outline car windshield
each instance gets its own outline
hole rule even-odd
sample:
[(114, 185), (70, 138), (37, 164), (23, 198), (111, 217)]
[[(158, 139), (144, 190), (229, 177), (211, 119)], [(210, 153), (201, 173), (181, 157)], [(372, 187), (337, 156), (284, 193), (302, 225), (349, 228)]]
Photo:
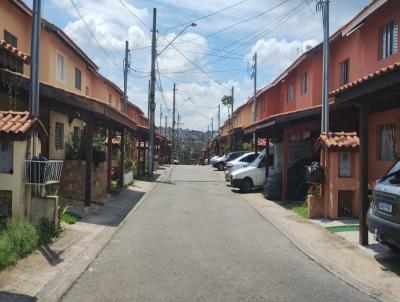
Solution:
[(264, 158), (265, 154), (265, 150), (261, 152), (257, 157), (249, 166), (250, 167), (258, 167), (260, 163)]

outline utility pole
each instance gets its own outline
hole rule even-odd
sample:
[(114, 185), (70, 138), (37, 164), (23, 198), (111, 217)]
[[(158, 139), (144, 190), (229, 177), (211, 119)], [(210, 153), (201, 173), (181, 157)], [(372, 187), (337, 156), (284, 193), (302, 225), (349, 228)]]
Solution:
[(29, 102), (30, 115), (34, 117), (39, 117), (39, 72), (40, 50), (41, 26), (41, 10), (42, 0), (33, 0), (32, 15), (33, 13), (32, 26), (31, 54), (30, 87)]
[(220, 103), (218, 106), (218, 134), (220, 130)]
[(174, 82), (173, 91), (173, 104), (172, 121), (172, 148), (171, 152), (174, 157), (175, 147), (175, 122), (176, 98), (176, 94), (177, 88), (176, 90), (176, 85)]
[(213, 117), (211, 117), (211, 141), (213, 138)]
[(164, 131), (165, 133), (165, 137), (167, 137), (167, 115), (164, 116), (165, 120), (165, 127)]
[[(257, 114), (257, 70), (257, 53), (256, 51), (253, 57), (253, 61), (254, 61), (252, 77), (254, 81), (254, 92), (253, 107), (252, 122), (254, 123), (256, 122)], [(254, 130), (253, 135), (254, 149), (257, 154), (257, 149), (256, 134)]]
[(317, 10), (322, 11), (323, 27), (324, 38), (323, 41), (323, 81), (322, 85), (323, 89), (322, 94), (323, 98), (322, 102), (321, 123), (321, 133), (329, 133), (329, 101), (328, 97), (329, 91), (329, 4), (330, 0), (319, 0), (317, 4)]
[[(41, 10), (42, 0), (34, 0), (32, 13), (33, 17), (32, 22), (32, 29), (31, 52), (31, 70), (30, 75), (29, 108), (30, 115), (33, 117), (38, 117), (40, 105), (39, 104), (39, 73), (40, 51), (41, 25)], [(31, 156), (36, 156), (36, 145), (38, 133), (37, 130), (33, 130), (31, 138), (32, 142), (32, 149)]]
[(234, 104), (234, 86), (232, 86), (231, 91), (231, 115), (230, 122), (232, 129), (233, 127), (233, 120)]
[(125, 47), (125, 55), (123, 67), (124, 79), (124, 86), (123, 105), (123, 109), (126, 114), (127, 111), (127, 83), (128, 79), (127, 79), (130, 66), (130, 55), (129, 44), (128, 40), (126, 40)]
[(153, 178), (154, 154), (154, 141), (155, 107), (156, 107), (155, 102), (155, 71), (156, 49), (156, 15), (157, 11), (156, 8), (153, 8), (153, 18), (152, 37), (151, 60), (151, 70), (150, 83), (149, 106), (149, 124), (150, 122), (149, 129), (150, 129), (149, 134), (148, 162), (148, 174), (149, 180)]
[(176, 151), (178, 160), (179, 162), (179, 157), (180, 141), (179, 131), (180, 121), (180, 115), (178, 112), (177, 125), (177, 136), (176, 143), (177, 147), (176, 145)]
[(160, 104), (160, 124), (159, 122), (160, 128), (160, 132), (161, 134), (162, 122), (162, 117), (163, 113), (162, 108), (162, 104)]

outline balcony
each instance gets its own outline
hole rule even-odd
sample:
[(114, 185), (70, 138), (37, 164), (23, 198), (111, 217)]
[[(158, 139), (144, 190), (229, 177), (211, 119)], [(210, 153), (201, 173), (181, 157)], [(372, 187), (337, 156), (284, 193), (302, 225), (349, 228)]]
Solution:
[(63, 164), (63, 160), (25, 160), (25, 167), (26, 185), (35, 185), (42, 186), (54, 184), (59, 183), (60, 181)]

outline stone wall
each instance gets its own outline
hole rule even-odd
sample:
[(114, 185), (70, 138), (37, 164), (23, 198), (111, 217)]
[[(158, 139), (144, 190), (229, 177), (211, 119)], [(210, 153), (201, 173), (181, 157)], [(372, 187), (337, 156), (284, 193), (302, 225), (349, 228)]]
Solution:
[[(85, 161), (65, 160), (64, 162), (60, 185), (61, 192), (61, 196), (68, 198), (76, 199), (80, 200), (84, 200), (85, 196), (85, 171), (86, 165)], [(91, 201), (104, 201), (107, 197), (107, 167), (106, 162), (102, 162), (98, 167), (93, 167), (92, 174)]]

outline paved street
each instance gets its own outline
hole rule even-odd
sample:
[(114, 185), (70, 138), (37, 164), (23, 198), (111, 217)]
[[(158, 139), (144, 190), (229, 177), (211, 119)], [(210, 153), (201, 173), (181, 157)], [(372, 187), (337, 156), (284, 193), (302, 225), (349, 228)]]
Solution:
[(242, 195), (231, 191), (219, 175), (208, 167), (188, 166), (175, 166), (166, 181), (158, 183), (139, 208), (127, 221), (88, 269), (66, 294), (62, 301), (237, 301), (375, 301), (337, 278), (308, 258), (293, 245), (264, 218), (242, 199)]

